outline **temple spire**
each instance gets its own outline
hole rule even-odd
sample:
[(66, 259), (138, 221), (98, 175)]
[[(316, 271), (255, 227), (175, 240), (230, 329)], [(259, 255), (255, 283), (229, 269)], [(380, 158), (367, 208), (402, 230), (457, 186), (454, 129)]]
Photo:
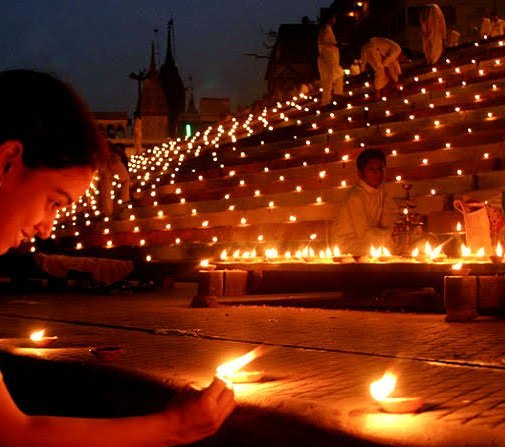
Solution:
[(160, 69), (160, 78), (164, 90), (169, 112), (169, 134), (174, 137), (177, 133), (178, 120), (181, 113), (185, 112), (185, 89), (173, 56), (174, 38), (174, 23), (172, 18), (168, 22), (166, 57), (164, 62)]
[(173, 48), (174, 44), (173, 37), (174, 32), (173, 27), (174, 29), (174, 23), (172, 17), (168, 22), (167, 42), (165, 60), (165, 65), (171, 65), (171, 66), (175, 65), (175, 63), (173, 53)]
[(148, 71), (149, 74), (157, 72), (156, 62), (155, 53), (155, 45), (154, 40), (151, 45), (151, 54), (150, 65)]

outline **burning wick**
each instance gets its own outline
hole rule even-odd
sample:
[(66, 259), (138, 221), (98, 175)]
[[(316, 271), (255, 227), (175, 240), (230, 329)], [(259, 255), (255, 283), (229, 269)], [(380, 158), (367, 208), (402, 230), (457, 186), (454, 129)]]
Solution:
[(491, 256), (491, 260), (496, 263), (497, 262), (503, 262), (504, 260), (504, 250), (500, 242), (498, 242), (496, 247), (495, 250), (495, 254)]
[(199, 268), (203, 270), (215, 270), (216, 266), (215, 264), (211, 264), (209, 260), (207, 259), (202, 259), (199, 264)]
[(56, 340), (59, 338), (56, 336), (45, 336), (45, 331), (43, 328), (42, 330), (34, 332), (30, 335), (30, 340), (36, 344), (38, 346), (43, 347), (47, 346), (51, 344)]
[(424, 404), (422, 397), (388, 397), (395, 389), (397, 381), (397, 376), (390, 372), (386, 372), (381, 379), (374, 382), (370, 385), (370, 392), (372, 396), (379, 404), (384, 411), (390, 413), (412, 413), (421, 409)]
[(247, 383), (258, 382), (263, 378), (264, 374), (262, 371), (240, 371), (240, 369), (247, 365), (259, 356), (259, 347), (242, 356), (221, 365), (216, 368), (216, 376), (225, 382), (238, 383)]

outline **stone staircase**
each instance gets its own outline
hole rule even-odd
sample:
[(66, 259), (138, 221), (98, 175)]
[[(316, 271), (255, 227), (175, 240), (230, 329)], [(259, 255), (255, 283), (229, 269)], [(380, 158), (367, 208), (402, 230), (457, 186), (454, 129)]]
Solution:
[(486, 200), (501, 193), (505, 184), (504, 158), (505, 114), (505, 42), (495, 39), (453, 50), (433, 68), (418, 62), (403, 66), (402, 91), (388, 92), (378, 101), (374, 100), (370, 77), (363, 75), (346, 80), (346, 98), (322, 108), (316, 97), (302, 94), (287, 102), (267, 104), (263, 108), (242, 112), (215, 126), (202, 130), (191, 139), (171, 141), (130, 158), (130, 170), (133, 181), (134, 200), (128, 207), (123, 205), (113, 218), (104, 218), (95, 203), (97, 191), (92, 189), (73, 209), (63, 210), (55, 225), (55, 251), (62, 253), (134, 258), (141, 261), (164, 263), (196, 263), (203, 258), (218, 260), (221, 252), (255, 252), (261, 257), (266, 249), (293, 250), (310, 244), (317, 249), (328, 249), (328, 230), (350, 185), (356, 180), (355, 157), (364, 148), (382, 148), (388, 156), (387, 190), (395, 198), (405, 197), (405, 185), (411, 185), (410, 197), (416, 204), (416, 211), (424, 215), (427, 232), (439, 235), (451, 233), (461, 218), (452, 206), (453, 199), (465, 196)]

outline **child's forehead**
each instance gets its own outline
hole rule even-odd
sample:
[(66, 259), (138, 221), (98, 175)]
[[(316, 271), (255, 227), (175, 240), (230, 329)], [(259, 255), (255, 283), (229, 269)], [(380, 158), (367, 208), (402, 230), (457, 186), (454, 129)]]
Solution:
[(368, 160), (365, 166), (366, 167), (385, 167), (385, 165), (384, 161), (379, 158), (373, 158), (369, 160)]

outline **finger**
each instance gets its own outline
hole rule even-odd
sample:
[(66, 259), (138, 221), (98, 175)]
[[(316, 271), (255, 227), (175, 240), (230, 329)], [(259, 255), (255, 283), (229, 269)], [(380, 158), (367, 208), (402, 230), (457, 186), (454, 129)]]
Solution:
[(219, 423), (220, 426), (226, 418), (232, 413), (236, 406), (237, 405), (235, 400), (231, 400), (227, 405), (222, 407), (217, 415)]
[(218, 396), (223, 392), (223, 390), (227, 389), (227, 385), (224, 381), (217, 377), (215, 377), (213, 381), (208, 388), (203, 391), (204, 394), (208, 397), (214, 400), (217, 400)]
[(218, 396), (217, 400), (217, 404), (220, 409), (223, 406), (227, 406), (230, 402), (234, 401), (234, 392), (227, 388), (226, 389), (222, 391), (222, 393)]

